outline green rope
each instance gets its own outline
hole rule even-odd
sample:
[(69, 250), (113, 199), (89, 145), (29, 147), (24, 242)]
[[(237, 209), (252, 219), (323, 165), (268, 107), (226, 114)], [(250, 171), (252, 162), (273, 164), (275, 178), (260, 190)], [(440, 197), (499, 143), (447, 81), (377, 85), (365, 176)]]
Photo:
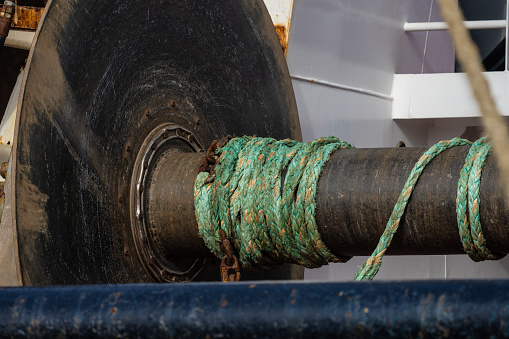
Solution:
[[(319, 267), (330, 262), (346, 262), (349, 258), (334, 255), (323, 243), (318, 232), (315, 219), (315, 200), (317, 183), (324, 165), (335, 150), (354, 147), (334, 137), (321, 138), (309, 143), (302, 143), (287, 139), (279, 141), (269, 138), (243, 137), (230, 140), (225, 146), (217, 151), (219, 162), (215, 169), (216, 177), (212, 183), (208, 183), (209, 173), (203, 172), (198, 175), (195, 182), (195, 210), (200, 236), (215, 255), (221, 257), (219, 230), (223, 229), (238, 253), (240, 262), (244, 267), (269, 268), (285, 262), (298, 264), (311, 268)], [(374, 279), (382, 263), (382, 259), (395, 234), (417, 181), (428, 163), (439, 154), (452, 147), (471, 145), (458, 181), (457, 200), (457, 218), (460, 238), (466, 253), (475, 261), (501, 259), (503, 255), (493, 253), (487, 249), (480, 222), (479, 211), (479, 188), (482, 168), (491, 146), (484, 137), (472, 144), (467, 140), (455, 138), (448, 141), (441, 141), (430, 148), (422, 155), (412, 170), (403, 188), (376, 248), (355, 276), (356, 280)]]
[[(460, 238), (466, 253), (474, 260), (478, 261), (486, 259), (495, 260), (504, 256), (492, 253), (487, 249), (485, 239), (482, 233), (479, 217), (479, 202), (478, 193), (482, 167), (491, 147), (484, 137), (474, 143), (470, 149), (460, 176), (458, 184), (457, 207), (457, 216)], [(374, 278), (382, 264), (382, 259), (397, 230), (409, 199), (420, 175), (426, 166), (433, 158), (447, 149), (456, 146), (472, 145), (470, 141), (458, 138), (447, 141), (441, 141), (433, 146), (424, 153), (413, 168), (405, 184), (377, 246), (372, 254), (355, 275), (355, 280), (370, 280)], [(466, 209), (468, 203), (469, 218), (467, 218)], [(470, 218), (470, 223), (466, 222)], [(466, 196), (468, 192), (468, 200)]]
[[(350, 258), (336, 256), (324, 245), (317, 230), (315, 218), (315, 204), (316, 186), (323, 167), (333, 152), (341, 148), (349, 148), (353, 146), (334, 137), (321, 138), (309, 143), (302, 143), (287, 139), (279, 141), (269, 138), (243, 137), (230, 140), (224, 147), (218, 150), (219, 162), (215, 169), (216, 177), (213, 183), (206, 183), (209, 173), (203, 172), (198, 175), (195, 184), (195, 210), (200, 236), (204, 239), (205, 243), (217, 256), (221, 256), (219, 229), (223, 229), (238, 253), (240, 262), (244, 267), (263, 268), (273, 267), (282, 263), (295, 263), (312, 268), (332, 262), (344, 262)], [(282, 173), (287, 174), (282, 184)]]
[(489, 251), (486, 245), (486, 241), (483, 235), (480, 222), (479, 207), (480, 202), (479, 195), (479, 190), (481, 175), (481, 171), (486, 158), (489, 153), (492, 145), (483, 137), (473, 143), (465, 160), (465, 163), (461, 171), (458, 186), (456, 203), (457, 207), (457, 218), (460, 237), (464, 250), (472, 260), (477, 262), (485, 260), (498, 260), (506, 255), (495, 254)]

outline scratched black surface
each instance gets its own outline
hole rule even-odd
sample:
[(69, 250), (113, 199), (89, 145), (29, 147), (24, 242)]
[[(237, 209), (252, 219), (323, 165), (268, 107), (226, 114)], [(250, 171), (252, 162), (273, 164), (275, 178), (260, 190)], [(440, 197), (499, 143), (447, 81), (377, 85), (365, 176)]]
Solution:
[(509, 338), (509, 330), (507, 325), (509, 285), (507, 280), (493, 281), (478, 281), (457, 281), (333, 283), (278, 283), (262, 282), (258, 284), (245, 283), (227, 284), (214, 283), (153, 285), (149, 284), (64, 287), (6, 288), (0, 290), (0, 303), (6, 307), (0, 308), (0, 330), (3, 337), (18, 338), (34, 337), (49, 338), (64, 337), (83, 338), (274, 338)]
[(261, 0), (128, 1), (52, 0), (30, 63), (19, 123), (19, 133), (16, 145), (15, 207), (20, 264), (23, 282), (29, 285), (133, 282), (151, 281), (142, 269), (132, 240), (129, 215), (129, 192), (134, 159), (146, 135), (157, 126), (166, 122), (175, 122), (192, 131), (203, 145), (227, 134), (301, 138), (294, 96), (283, 54), (269, 17)]

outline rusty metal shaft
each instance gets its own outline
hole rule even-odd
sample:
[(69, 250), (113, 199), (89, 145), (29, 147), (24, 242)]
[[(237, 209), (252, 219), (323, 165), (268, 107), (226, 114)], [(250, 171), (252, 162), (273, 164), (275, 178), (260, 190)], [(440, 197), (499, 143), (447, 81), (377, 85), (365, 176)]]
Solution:
[[(426, 150), (425, 148), (388, 148), (384, 149), (349, 149), (336, 151), (324, 168), (318, 184), (317, 197), (316, 222), (323, 241), (334, 254), (344, 256), (369, 255), (376, 246), (403, 186), (415, 163)], [(415, 255), (462, 254), (463, 250), (458, 233), (456, 217), (456, 192), (460, 172), (469, 147), (455, 147), (436, 157), (426, 168), (418, 181), (396, 235), (387, 253), (391, 255)], [(194, 214), (193, 185), (203, 154), (191, 153), (176, 153), (164, 159), (158, 166), (160, 170), (148, 189), (152, 198), (148, 207), (152, 223), (167, 255), (175, 258), (206, 257), (213, 256), (198, 235), (198, 229)], [(480, 190), (480, 208), (481, 224), (490, 250), (499, 253), (509, 253), (509, 213), (504, 201), (495, 158), (489, 155), (483, 169)]]

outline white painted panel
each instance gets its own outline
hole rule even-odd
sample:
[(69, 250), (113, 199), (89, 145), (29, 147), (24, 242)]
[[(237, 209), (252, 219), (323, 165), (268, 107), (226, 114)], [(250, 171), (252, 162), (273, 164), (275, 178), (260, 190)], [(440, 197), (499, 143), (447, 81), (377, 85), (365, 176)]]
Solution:
[[(384, 256), (382, 266), (375, 279), (383, 281), (394, 280), (440, 279), (444, 279), (445, 275), (445, 256)], [(334, 264), (330, 264), (317, 269), (305, 270), (305, 280), (351, 281), (354, 279), (355, 273), (368, 257), (354, 257), (348, 263)]]
[[(392, 102), (390, 98), (392, 83), (396, 67), (398, 46), (403, 35), (403, 25), (406, 20), (409, 2), (405, 0), (368, 1), (348, 0), (295, 0), (287, 59), (290, 72), (294, 77), (293, 84), (297, 102), (304, 141), (309, 141), (325, 135), (334, 135), (359, 147), (394, 147), (399, 140), (403, 140), (409, 146), (426, 146), (428, 120), (392, 121)], [(445, 278), (444, 256), (418, 256), (414, 257), (386, 257), (378, 279), (390, 280), (405, 279)], [(329, 265), (316, 270), (306, 270), (305, 279), (340, 280), (353, 280), (354, 274), (365, 258), (359, 256), (344, 264)], [(303, 81), (296, 78), (314, 79), (314, 82)]]
[(447, 256), (446, 267), (446, 279), (493, 279), (502, 278), (507, 279), (509, 276), (509, 257), (506, 257), (500, 260), (496, 261), (473, 262), (467, 255), (452, 255)]
[(346, 0), (294, 0), (292, 23), (287, 59), (291, 73), (298, 76), (322, 80), (353, 87), (365, 89), (389, 95), (391, 90), (392, 80), (396, 65), (396, 59), (399, 43), (403, 34), (403, 25), (406, 18), (405, 13), (408, 1), (400, 0), (368, 1)]
[(293, 85), (296, 96), (303, 138), (307, 142), (322, 136), (333, 135), (358, 147), (372, 147), (395, 146), (402, 134), (397, 132), (396, 126), (390, 118), (391, 101), (372, 96), (310, 83), (294, 80)]
[[(407, 32), (403, 35), (398, 50), (396, 73), (410, 74), (454, 72), (454, 50), (448, 31), (442, 31), (440, 32)], [(441, 16), (438, 4), (436, 0), (421, 0), (417, 1), (408, 1), (407, 13), (407, 22), (430, 22), (443, 21)]]
[[(475, 140), (480, 137), (483, 129), (483, 125), (481, 119), (477, 116), (472, 118), (454, 118), (436, 119), (432, 119), (433, 123), (432, 125), (428, 127), (428, 140), (427, 145), (432, 145), (442, 140), (451, 139), (455, 137), (464, 137), (470, 140)], [(478, 135), (465, 135), (467, 127), (476, 127), (478, 130)]]
[[(445, 73), (443, 74), (411, 74), (405, 75), (399, 74), (394, 76), (393, 91), (393, 119), (463, 118), (480, 116), (480, 112), (473, 96), (465, 74), (461, 73)], [(509, 83), (509, 72), (487, 72), (485, 75), (491, 88), (492, 94), (502, 115), (509, 115), (509, 108), (507, 94)]]
[(265, 5), (270, 15), (274, 25), (284, 25), (285, 27), (289, 27), (291, 19), (293, 3), (293, 0), (264, 0)]

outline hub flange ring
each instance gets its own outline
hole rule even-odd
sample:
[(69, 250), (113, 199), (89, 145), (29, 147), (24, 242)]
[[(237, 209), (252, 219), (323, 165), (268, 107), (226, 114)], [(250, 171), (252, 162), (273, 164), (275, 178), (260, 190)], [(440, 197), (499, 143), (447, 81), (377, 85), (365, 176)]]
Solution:
[(149, 221), (147, 210), (150, 208), (147, 196), (147, 187), (151, 178), (151, 173), (157, 166), (158, 159), (175, 152), (203, 152), (203, 148), (192, 133), (183, 127), (170, 123), (155, 128), (147, 137), (142, 145), (138, 154), (134, 168), (131, 185), (131, 228), (138, 255), (145, 269), (152, 277), (161, 282), (177, 282), (193, 280), (203, 268), (206, 259), (194, 259), (184, 262), (163, 257), (156, 248), (160, 245), (158, 238), (156, 226)]

